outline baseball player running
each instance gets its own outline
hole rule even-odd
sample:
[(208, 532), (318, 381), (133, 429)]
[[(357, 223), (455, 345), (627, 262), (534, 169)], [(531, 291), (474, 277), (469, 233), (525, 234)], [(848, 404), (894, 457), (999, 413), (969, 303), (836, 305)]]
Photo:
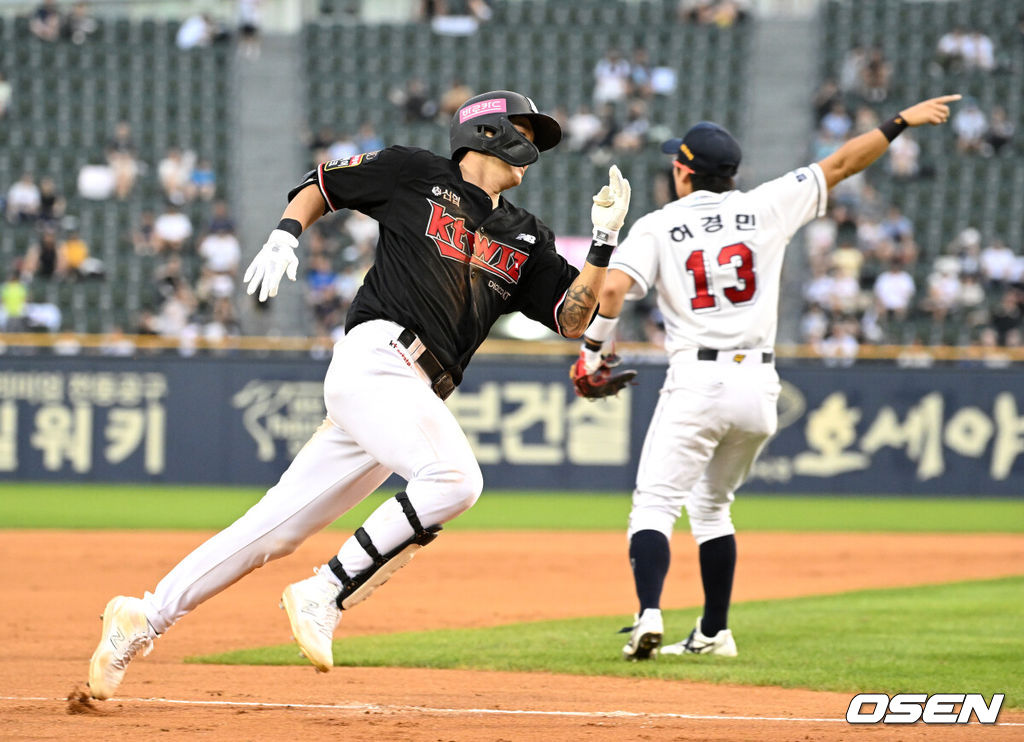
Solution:
[(686, 640), (660, 648), (660, 654), (711, 654), (735, 657), (738, 651), (727, 622), (736, 560), (736, 540), (729, 507), (764, 443), (776, 431), (779, 379), (773, 364), (781, 270), (786, 246), (799, 227), (824, 214), (829, 189), (875, 162), (905, 127), (947, 122), (950, 103), (961, 96), (949, 95), (914, 104), (876, 129), (852, 139), (822, 161), (798, 169), (747, 192), (735, 190), (733, 179), (742, 158), (739, 144), (723, 127), (707, 122), (698, 123), (681, 138), (664, 142), (663, 151), (675, 155), (673, 175), (678, 200), (637, 220), (614, 257), (602, 292), (598, 316), (587, 330), (579, 358), (571, 372), (580, 395), (600, 396), (602, 379), (621, 380), (609, 363), (614, 329), (625, 298), (641, 298), (653, 287), (665, 320), (669, 366), (641, 453), (628, 528), (629, 547), (639, 611), (622, 654), (629, 660), (649, 659), (660, 646), (664, 629), (659, 600), (670, 563), (670, 536), (684, 505), (698, 549), (705, 600), (703, 613)]
[(270, 560), (285, 556), (374, 491), (394, 471), (407, 481), (406, 490), (386, 500), (312, 577), (285, 587), (281, 602), (301, 651), (320, 672), (333, 667), (332, 638), (342, 612), (363, 600), (440, 533), (441, 525), (471, 507), (482, 492), (482, 476), (468, 441), (443, 401), (460, 382), (468, 362), (499, 316), (517, 310), (565, 337), (580, 337), (590, 321), (629, 202), (630, 188), (615, 166), (593, 203), (594, 240), (584, 268), (579, 272), (555, 252), (553, 233), (541, 220), (503, 198), (502, 192), (518, 185), (540, 152), (554, 147), (562, 137), (558, 123), (521, 94), (498, 90), (471, 98), (455, 113), (450, 126), (451, 158), (442, 157), (425, 150), (398, 146), (321, 164), (291, 191), (283, 217), (244, 275), (250, 295), (258, 290), (260, 302), (276, 295), (283, 275), (296, 280), (298, 236), (323, 214), (346, 208), (359, 210), (381, 223), (376, 259), (348, 312), (345, 337), (337, 343), (323, 384), (327, 417), (275, 485), (245, 515), (184, 558), (143, 598), (116, 596), (104, 608), (102, 637), (90, 663), (89, 681), (92, 697), (106, 699), (115, 693), (133, 656), (150, 652), (154, 640), (195, 607)]

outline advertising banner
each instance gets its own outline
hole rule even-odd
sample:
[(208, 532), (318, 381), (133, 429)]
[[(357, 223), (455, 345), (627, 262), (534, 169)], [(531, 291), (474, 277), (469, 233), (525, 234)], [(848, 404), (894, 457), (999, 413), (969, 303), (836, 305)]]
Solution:
[[(6, 356), (0, 362), (0, 480), (138, 481), (271, 486), (325, 416), (322, 389), (326, 361), (291, 359), (141, 357), (137, 358)], [(744, 489), (751, 492), (1008, 495), (1024, 495), (1024, 381), (1015, 370), (965, 366), (922, 370), (872, 366), (841, 368), (783, 365), (778, 434), (768, 443)], [(657, 363), (641, 364), (637, 383), (615, 398), (593, 402), (575, 397), (567, 377), (568, 359), (478, 357), (448, 403), (474, 448), (488, 488), (630, 492), (648, 421), (656, 403), (666, 367)]]

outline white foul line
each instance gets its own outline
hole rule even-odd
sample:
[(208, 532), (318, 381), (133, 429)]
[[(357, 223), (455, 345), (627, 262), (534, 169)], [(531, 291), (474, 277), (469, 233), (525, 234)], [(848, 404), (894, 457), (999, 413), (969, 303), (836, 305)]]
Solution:
[[(684, 714), (667, 712), (583, 711), (512, 709), (444, 708), (408, 705), (355, 704), (318, 704), (173, 699), (157, 697), (153, 698), (116, 698), (112, 700), (124, 703), (158, 703), (203, 706), (312, 709), (384, 713), (407, 712), (456, 715), (488, 714), (493, 715), (520, 715), (610, 718), (669, 719), (704, 721), (748, 721), (814, 723), (847, 723), (844, 718), (742, 716)], [(0, 696), (1, 701), (66, 701), (66, 698), (32, 697)], [(1024, 727), (1024, 723), (998, 722), (995, 726)]]

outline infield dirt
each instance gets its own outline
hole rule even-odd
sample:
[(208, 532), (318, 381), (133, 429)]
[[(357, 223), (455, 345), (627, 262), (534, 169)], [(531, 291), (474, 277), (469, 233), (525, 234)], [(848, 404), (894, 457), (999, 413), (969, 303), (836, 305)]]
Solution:
[[(276, 605), (282, 586), (311, 574), (311, 567), (333, 554), (344, 535), (336, 532), (316, 535), (293, 555), (263, 567), (195, 611), (157, 641), (153, 654), (132, 664), (118, 699), (84, 704), (64, 700), (85, 682), (88, 661), (100, 633), (99, 613), (109, 597), (117, 593), (140, 595), (208, 534), (142, 532), (0, 531), (4, 578), (0, 601), (4, 641), (0, 645), (0, 738), (16, 740), (300, 740), (321, 738), (390, 742), (564, 740), (612, 741), (633, 740), (807, 740), (1024, 739), (1024, 726), (969, 727), (851, 727), (842, 720), (852, 694), (728, 686), (662, 680), (440, 670), (341, 667), (320, 676), (310, 667), (201, 666), (182, 663), (185, 656), (289, 642), (287, 621)], [(337, 636), (490, 625), (590, 615), (630, 615), (634, 603), (623, 533), (448, 532), (366, 603), (345, 614)], [(1024, 535), (742, 534), (735, 597), (740, 601), (1015, 575), (1024, 563)], [(673, 567), (663, 603), (667, 609), (701, 603), (693, 543), (686, 534), (675, 537)], [(1024, 713), (1003, 711), (1000, 722), (1024, 722)], [(665, 713), (727, 718), (673, 719)]]

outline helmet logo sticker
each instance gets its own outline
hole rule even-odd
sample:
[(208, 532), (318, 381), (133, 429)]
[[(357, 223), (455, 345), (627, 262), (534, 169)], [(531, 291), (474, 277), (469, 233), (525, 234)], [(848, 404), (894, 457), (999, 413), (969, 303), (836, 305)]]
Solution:
[(506, 112), (506, 100), (503, 98), (496, 98), (477, 102), (462, 109), (459, 113), (459, 122), (463, 123), (468, 120), (482, 115)]

